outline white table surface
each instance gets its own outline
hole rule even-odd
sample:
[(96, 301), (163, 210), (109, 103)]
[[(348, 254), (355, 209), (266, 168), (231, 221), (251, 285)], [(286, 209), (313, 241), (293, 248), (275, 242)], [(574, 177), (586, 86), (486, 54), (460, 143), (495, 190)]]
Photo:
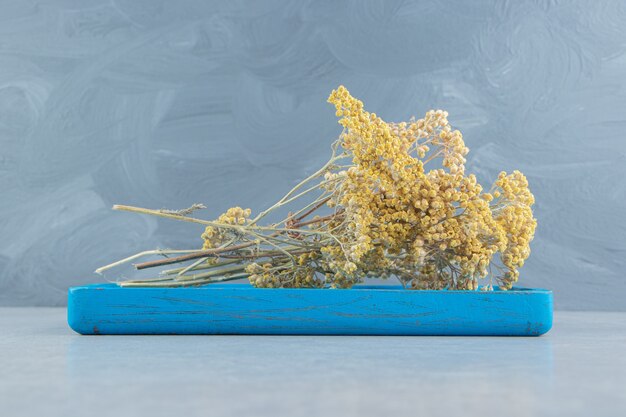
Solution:
[(0, 416), (198, 416), (361, 416), (518, 416), (553, 415), (626, 416), (626, 313), (556, 312), (553, 330), (539, 338), (449, 337), (361, 337), (237, 336), (78, 336), (67, 327), (64, 308), (0, 308)]

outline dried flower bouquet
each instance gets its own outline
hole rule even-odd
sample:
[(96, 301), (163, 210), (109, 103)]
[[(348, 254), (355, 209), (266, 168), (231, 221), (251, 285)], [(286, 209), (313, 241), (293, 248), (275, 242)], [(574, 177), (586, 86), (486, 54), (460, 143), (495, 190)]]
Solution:
[[(155, 210), (117, 205), (113, 209), (149, 214), (204, 225), (203, 248), (188, 250), (156, 250), (141, 253), (97, 269), (98, 273), (143, 256), (159, 254), (166, 258), (135, 264), (138, 269), (188, 262), (185, 266), (162, 271), (158, 278), (118, 282), (123, 287), (171, 287), (194, 286), (247, 277), (253, 286), (268, 288), (349, 288), (368, 277), (383, 278), (395, 277), (408, 289), (433, 289), (476, 290), (480, 279), (487, 278), (483, 289), (490, 290), (495, 283), (502, 289), (510, 289), (519, 276), (518, 270), (530, 254), (529, 244), (533, 238), (536, 224), (531, 208), (534, 202), (525, 176), (517, 170), (510, 174), (502, 172), (488, 192), (484, 192), (474, 175), (465, 173), (465, 156), (468, 152), (460, 132), (451, 128), (446, 111), (428, 111), (423, 119), (399, 123), (385, 122), (375, 114), (365, 111), (362, 102), (351, 96), (347, 89), (341, 86), (330, 94), (328, 101), (335, 106), (343, 132), (333, 144), (330, 160), (315, 173), (301, 182), (271, 207), (253, 216), (251, 210), (233, 207), (212, 222), (193, 217), (194, 211), (205, 207), (199, 204), (183, 210)], [(283, 220), (269, 225), (260, 222), (271, 213), (283, 213)]]

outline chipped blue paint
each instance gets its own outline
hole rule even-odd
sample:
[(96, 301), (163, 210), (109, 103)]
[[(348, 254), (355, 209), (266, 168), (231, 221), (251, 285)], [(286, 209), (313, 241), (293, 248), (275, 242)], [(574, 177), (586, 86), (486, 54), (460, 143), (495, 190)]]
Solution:
[(461, 335), (536, 336), (546, 333), (552, 327), (553, 292), (547, 290), (516, 288), (511, 291), (409, 291), (396, 286), (363, 286), (349, 290), (309, 289), (258, 289), (246, 284), (217, 284), (193, 288), (122, 288), (114, 284), (97, 284), (70, 288), (68, 299), (68, 322), (71, 328), (81, 334), (263, 334), (289, 335), (300, 334), (323, 335)]

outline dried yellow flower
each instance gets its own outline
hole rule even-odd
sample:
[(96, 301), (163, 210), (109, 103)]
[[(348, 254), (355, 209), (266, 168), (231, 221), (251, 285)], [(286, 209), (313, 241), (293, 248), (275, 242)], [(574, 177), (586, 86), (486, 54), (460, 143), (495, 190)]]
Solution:
[[(362, 102), (351, 96), (346, 87), (340, 86), (327, 99), (334, 107), (343, 131), (332, 147), (332, 158), (321, 169), (300, 183), (271, 207), (251, 219), (251, 209), (230, 208), (215, 221), (202, 221), (187, 218), (190, 211), (165, 212), (140, 209), (136, 211), (206, 224), (202, 249), (196, 254), (182, 256), (180, 260), (201, 259), (179, 272), (186, 278), (174, 278), (172, 285), (192, 285), (247, 276), (254, 286), (272, 288), (349, 288), (369, 277), (385, 278), (397, 277), (406, 288), (476, 290), (480, 279), (490, 278), (485, 288), (491, 289), (493, 279), (504, 289), (510, 288), (520, 275), (518, 271), (528, 257), (536, 226), (532, 211), (534, 198), (528, 188), (528, 181), (520, 171), (500, 174), (492, 187), (486, 193), (473, 174), (467, 174), (465, 164), (468, 151), (461, 132), (452, 128), (445, 110), (429, 110), (423, 118), (398, 123), (386, 122), (374, 113), (367, 112)], [(258, 224), (267, 214), (290, 206), (289, 214), (279, 222), (264, 226)], [(149, 265), (173, 263), (179, 259), (171, 258)]]

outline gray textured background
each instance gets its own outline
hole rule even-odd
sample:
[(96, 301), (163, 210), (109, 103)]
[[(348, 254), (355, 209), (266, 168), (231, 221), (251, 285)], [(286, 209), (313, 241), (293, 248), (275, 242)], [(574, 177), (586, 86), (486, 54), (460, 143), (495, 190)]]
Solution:
[(273, 2), (83, 1), (0, 1), (0, 305), (62, 305), (68, 286), (102, 280), (91, 272), (98, 266), (140, 250), (199, 245), (199, 227), (109, 210), (114, 203), (160, 208), (181, 208), (200, 201), (210, 207), (202, 215), (210, 219), (234, 203), (259, 211), (327, 159), (329, 145), (339, 132), (333, 109), (324, 102), (331, 89), (343, 83), (373, 111), (390, 120), (402, 120), (434, 108), (448, 109), (452, 123), (462, 130), (470, 150), (469, 166), (483, 182), (491, 182), (500, 170), (519, 169), (526, 173), (536, 196), (539, 228), (520, 283), (554, 289), (557, 308), (569, 309), (626, 310), (624, 270), (626, 255), (626, 161), (626, 2), (346, 2)]

